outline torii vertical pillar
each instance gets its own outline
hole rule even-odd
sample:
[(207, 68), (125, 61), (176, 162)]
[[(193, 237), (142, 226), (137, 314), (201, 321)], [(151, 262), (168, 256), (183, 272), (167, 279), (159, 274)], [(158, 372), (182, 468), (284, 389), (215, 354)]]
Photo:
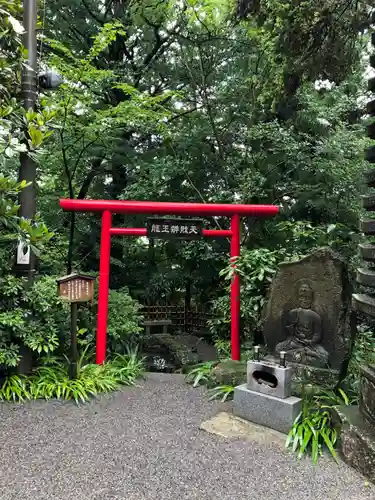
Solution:
[(107, 332), (108, 306), (109, 281), (110, 265), (110, 257), (111, 237), (110, 232), (112, 220), (112, 215), (110, 211), (104, 211), (102, 215), (101, 241), (100, 252), (99, 288), (98, 299), (97, 337), (96, 340), (96, 363), (100, 364), (104, 363), (106, 356)]
[[(230, 297), (231, 309), (231, 352), (232, 360), (240, 361), (240, 277), (234, 268), (234, 273), (231, 283)], [(235, 269), (236, 260), (240, 255), (240, 216), (236, 214), (231, 217), (231, 229), (232, 235), (231, 239), (230, 256)]]

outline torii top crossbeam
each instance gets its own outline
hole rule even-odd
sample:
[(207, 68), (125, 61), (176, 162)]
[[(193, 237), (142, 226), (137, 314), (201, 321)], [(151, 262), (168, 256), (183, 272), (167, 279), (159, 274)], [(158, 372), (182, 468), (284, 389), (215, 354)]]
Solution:
[(138, 214), (185, 215), (218, 216), (230, 216), (234, 215), (247, 216), (273, 216), (277, 214), (279, 209), (274, 205), (256, 205), (234, 204), (216, 204), (194, 203), (163, 202), (141, 201), (98, 200), (86, 200), (60, 199), (60, 205), (65, 211), (88, 212), (97, 212), (101, 213), (105, 211), (120, 214)]

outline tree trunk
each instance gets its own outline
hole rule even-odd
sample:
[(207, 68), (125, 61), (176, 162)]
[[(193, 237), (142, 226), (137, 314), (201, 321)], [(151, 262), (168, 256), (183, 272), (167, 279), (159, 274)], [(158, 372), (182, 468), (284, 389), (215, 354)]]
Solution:
[(70, 226), (69, 239), (69, 243), (67, 257), (67, 274), (71, 274), (72, 270), (73, 263), (74, 247), (74, 246), (75, 225), (76, 221), (75, 212), (70, 212)]

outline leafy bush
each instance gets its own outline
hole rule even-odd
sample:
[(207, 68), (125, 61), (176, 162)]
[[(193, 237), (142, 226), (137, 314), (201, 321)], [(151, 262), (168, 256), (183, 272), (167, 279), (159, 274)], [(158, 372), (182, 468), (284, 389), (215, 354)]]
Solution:
[(305, 454), (310, 454), (314, 464), (316, 464), (319, 458), (323, 453), (324, 449), (328, 449), (335, 460), (337, 460), (337, 455), (335, 450), (335, 446), (337, 439), (337, 433), (332, 421), (331, 414), (332, 408), (337, 405), (347, 405), (351, 404), (350, 400), (343, 390), (339, 389), (338, 393), (331, 391), (323, 391), (319, 394), (315, 394), (304, 387), (302, 396), (303, 400), (303, 406), (302, 411), (296, 419), (288, 435), (286, 442), (286, 447), (291, 447), (293, 451), (298, 453), (299, 459)]
[(68, 368), (64, 363), (54, 363), (50, 366), (41, 366), (30, 376), (15, 375), (7, 377), (0, 390), (0, 401), (20, 401), (43, 398), (48, 399), (54, 398), (58, 399), (73, 400), (77, 403), (87, 401), (90, 397), (115, 390), (122, 386), (134, 384), (136, 379), (143, 374), (143, 360), (138, 357), (137, 350), (124, 355), (116, 356), (112, 361), (102, 365), (80, 362), (77, 379), (69, 379)]
[[(266, 300), (266, 294), (271, 281), (278, 268), (279, 263), (287, 258), (287, 254), (284, 249), (280, 250), (272, 251), (265, 248), (261, 248), (243, 252), (241, 256), (235, 261), (236, 269), (241, 278), (241, 317), (243, 320), (243, 329), (248, 338), (256, 331), (260, 330), (261, 324), (261, 312)], [(214, 319), (210, 320), (210, 328), (212, 332), (219, 336), (223, 336), (227, 337), (230, 321), (229, 290), (227, 290), (226, 295), (215, 300), (213, 304)], [(219, 273), (227, 282), (232, 280), (234, 272), (233, 260)]]
[(56, 277), (43, 277), (36, 279), (32, 287), (27, 289), (25, 281), (10, 274), (0, 277), (0, 331), (1, 335), (0, 346), (0, 364), (6, 367), (16, 367), (20, 358), (19, 349), (21, 344), (25, 345), (37, 354), (50, 353), (57, 349), (61, 337), (69, 331), (69, 309), (61, 300), (57, 294)]
[(110, 290), (108, 302), (108, 325), (107, 329), (111, 352), (123, 352), (130, 338), (142, 331), (140, 325), (142, 318), (140, 311), (141, 308), (140, 304), (131, 297), (127, 288), (122, 288), (118, 290)]
[[(20, 357), (19, 348), (22, 343), (34, 350), (53, 350), (56, 346), (56, 338), (54, 330), (50, 333), (40, 332), (40, 325), (35, 324), (41, 319), (35, 313), (35, 302), (43, 297), (43, 292), (39, 293), (36, 285), (30, 290), (26, 289), (24, 280), (11, 274), (11, 269), (17, 245), (20, 242), (31, 247), (34, 253), (38, 255), (52, 236), (44, 224), (37, 219), (33, 221), (26, 221), (18, 216), (18, 209), (17, 198), (19, 194), (27, 185), (25, 181), (18, 183), (13, 180), (0, 176), (0, 327), (0, 364), (4, 367), (15, 367), (19, 363)], [(45, 314), (45, 320), (49, 320), (49, 315)]]
[[(133, 343), (137, 344), (137, 337), (142, 330), (141, 323), (143, 318), (140, 312), (141, 308), (140, 304), (130, 296), (128, 289), (125, 287), (118, 290), (110, 290), (108, 298), (108, 321), (107, 325), (108, 343), (108, 351), (111, 353), (125, 353), (128, 346)], [(80, 312), (80, 325), (79, 343), (86, 344), (95, 345), (95, 335), (97, 324), (97, 304), (94, 308), (87, 307)]]

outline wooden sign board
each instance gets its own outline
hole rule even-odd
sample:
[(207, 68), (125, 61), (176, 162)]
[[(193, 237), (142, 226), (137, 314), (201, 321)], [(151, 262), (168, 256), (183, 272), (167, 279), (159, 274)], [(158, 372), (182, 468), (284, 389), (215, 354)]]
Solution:
[(169, 239), (180, 239), (191, 240), (198, 239), (202, 236), (203, 226), (203, 220), (181, 219), (153, 218), (149, 218), (147, 221), (147, 234), (148, 238)]
[(57, 280), (58, 286), (58, 293), (61, 298), (71, 303), (88, 302), (93, 300), (94, 296), (94, 284), (95, 278), (93, 277), (76, 273), (74, 273), (63, 277)]

